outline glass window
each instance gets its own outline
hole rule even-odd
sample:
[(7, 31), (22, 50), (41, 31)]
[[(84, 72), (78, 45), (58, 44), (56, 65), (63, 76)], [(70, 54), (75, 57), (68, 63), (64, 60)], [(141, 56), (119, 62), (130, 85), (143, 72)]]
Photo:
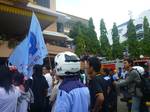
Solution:
[(64, 32), (64, 27), (63, 23), (57, 23), (57, 31), (60, 32)]
[(50, 8), (50, 0), (35, 0), (36, 3), (41, 6), (45, 7)]

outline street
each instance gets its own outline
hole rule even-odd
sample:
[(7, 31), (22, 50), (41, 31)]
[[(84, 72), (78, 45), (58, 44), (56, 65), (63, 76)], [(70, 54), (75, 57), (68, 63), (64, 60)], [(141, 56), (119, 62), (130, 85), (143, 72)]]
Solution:
[(118, 96), (118, 101), (117, 108), (117, 112), (128, 112), (128, 110), (125, 102), (121, 102), (120, 99), (122, 97)]

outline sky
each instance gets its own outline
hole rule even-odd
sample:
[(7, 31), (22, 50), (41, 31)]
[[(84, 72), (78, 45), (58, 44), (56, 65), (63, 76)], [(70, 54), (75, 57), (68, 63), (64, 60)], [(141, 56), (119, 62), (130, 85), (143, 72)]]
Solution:
[(93, 19), (94, 23), (97, 34), (99, 36), (100, 23), (100, 19), (103, 18), (107, 28), (107, 30), (110, 30), (112, 27), (114, 22), (118, 23), (116, 24), (118, 25), (129, 20), (130, 16), (129, 17), (129, 12), (132, 12), (132, 18), (136, 18), (142, 11), (150, 9), (150, 0), (56, 0), (56, 10), (67, 13), (73, 15), (78, 16), (82, 18), (89, 19), (91, 16)]

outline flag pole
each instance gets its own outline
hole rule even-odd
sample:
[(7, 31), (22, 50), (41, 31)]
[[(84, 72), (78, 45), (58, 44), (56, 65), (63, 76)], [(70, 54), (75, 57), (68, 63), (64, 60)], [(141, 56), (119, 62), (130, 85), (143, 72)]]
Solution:
[(52, 69), (51, 61), (50, 56), (48, 53), (49, 64), (51, 69)]

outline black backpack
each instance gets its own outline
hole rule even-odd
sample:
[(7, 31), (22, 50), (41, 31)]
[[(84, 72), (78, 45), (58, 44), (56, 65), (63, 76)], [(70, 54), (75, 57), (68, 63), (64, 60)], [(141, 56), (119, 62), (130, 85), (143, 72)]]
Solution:
[(150, 77), (145, 77), (144, 75), (140, 75), (142, 74), (136, 69), (135, 69), (138, 73), (141, 79), (140, 88), (143, 94), (143, 98), (146, 100), (150, 101)]

